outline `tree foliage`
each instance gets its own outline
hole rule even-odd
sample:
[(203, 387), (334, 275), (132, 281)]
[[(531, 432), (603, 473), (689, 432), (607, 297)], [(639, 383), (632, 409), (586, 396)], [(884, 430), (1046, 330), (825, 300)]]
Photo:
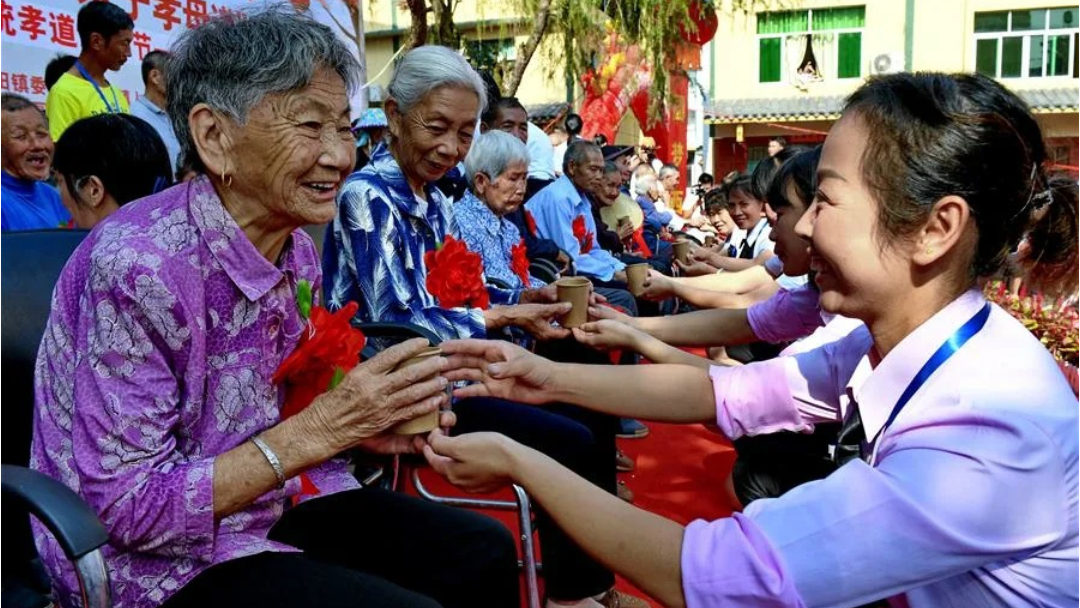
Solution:
[(515, 73), (523, 73), (535, 49), (534, 41), (553, 34), (561, 37), (562, 45), (549, 45), (546, 58), (548, 76), (554, 76), (563, 68), (568, 78), (578, 83), (585, 73), (596, 68), (602, 59), (604, 41), (608, 31), (614, 31), (625, 44), (638, 46), (645, 61), (652, 69), (650, 115), (659, 118), (669, 97), (669, 74), (674, 68), (674, 54), (683, 40), (681, 28), (693, 31), (690, 15), (691, 4), (700, 1), (706, 8), (731, 14), (774, 9), (781, 6), (794, 4), (797, 0), (509, 0), (517, 12), (534, 21), (530, 40), (520, 49), (518, 60), (524, 64), (515, 67)]

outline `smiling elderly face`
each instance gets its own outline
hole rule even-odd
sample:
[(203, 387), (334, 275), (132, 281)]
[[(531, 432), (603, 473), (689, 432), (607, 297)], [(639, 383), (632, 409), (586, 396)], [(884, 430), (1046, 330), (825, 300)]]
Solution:
[(19, 110), (2, 112), (2, 137), (0, 143), (3, 170), (15, 177), (30, 180), (45, 180), (49, 176), (54, 148), (53, 142), (50, 136), (44, 115), (37, 107), (27, 107)]
[(390, 149), (414, 191), (420, 191), (424, 185), (438, 180), (465, 158), (471, 145), (480, 108), (478, 95), (472, 90), (456, 86), (444, 86), (432, 90), (406, 112), (402, 113), (397, 102), (391, 96), (385, 105), (392, 141)]
[(232, 182), (226, 188), (252, 200), (261, 201), (271, 221), (296, 225), (325, 223), (333, 219), (336, 209), (335, 200), (339, 187), (355, 164), (355, 142), (350, 125), (349, 104), (344, 80), (330, 69), (318, 69), (307, 86), (297, 91), (268, 95), (252, 109), (243, 125), (233, 125), (229, 132), (233, 143), (230, 156)]

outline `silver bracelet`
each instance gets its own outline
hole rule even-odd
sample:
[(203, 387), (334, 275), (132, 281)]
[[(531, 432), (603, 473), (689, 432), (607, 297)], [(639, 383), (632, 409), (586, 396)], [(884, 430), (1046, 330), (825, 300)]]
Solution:
[(273, 469), (277, 479), (277, 488), (281, 489), (284, 487), (286, 480), (284, 469), (279, 459), (272, 449), (258, 436), (252, 436), (251, 441), (262, 453)]

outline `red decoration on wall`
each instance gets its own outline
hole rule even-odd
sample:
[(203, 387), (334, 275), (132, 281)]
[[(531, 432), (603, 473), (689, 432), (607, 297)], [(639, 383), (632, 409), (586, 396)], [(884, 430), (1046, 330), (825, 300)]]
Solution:
[(692, 44), (700, 47), (712, 40), (718, 30), (718, 19), (715, 9), (711, 4), (704, 5), (699, 1), (693, 1), (688, 8), (688, 15), (691, 21), (697, 28), (692, 32), (680, 24), (679, 28), (682, 38)]

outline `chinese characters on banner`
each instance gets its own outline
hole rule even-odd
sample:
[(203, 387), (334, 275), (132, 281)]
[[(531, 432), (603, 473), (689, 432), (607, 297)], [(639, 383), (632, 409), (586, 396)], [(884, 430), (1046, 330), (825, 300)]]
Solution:
[[(0, 69), (0, 90), (21, 94), (38, 103), (44, 104), (46, 92), (43, 76), (47, 63), (59, 54), (78, 55), (81, 47), (76, 27), (76, 13), (87, 0), (3, 0), (0, 4), (0, 27), (2, 31), (2, 65)], [(107, 73), (110, 81), (122, 89), (130, 102), (143, 91), (140, 64), (146, 54), (155, 49), (167, 49), (176, 35), (185, 29), (196, 25), (215, 14), (243, 8), (250, 0), (222, 0), (216, 3), (208, 0), (116, 0), (116, 4), (128, 10), (135, 22), (135, 31), (131, 49), (132, 56), (120, 71)]]

